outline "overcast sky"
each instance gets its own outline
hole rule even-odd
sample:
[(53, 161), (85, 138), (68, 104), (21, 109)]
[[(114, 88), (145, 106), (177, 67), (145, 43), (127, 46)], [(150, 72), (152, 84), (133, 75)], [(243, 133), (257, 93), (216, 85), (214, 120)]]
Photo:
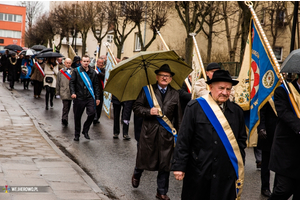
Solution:
[[(0, 4), (16, 5), (20, 5), (20, 1), (2, 1), (0, 0)], [(43, 9), (43, 11), (49, 11), (49, 6), (50, 2), (48, 1), (40, 1), (44, 4)]]

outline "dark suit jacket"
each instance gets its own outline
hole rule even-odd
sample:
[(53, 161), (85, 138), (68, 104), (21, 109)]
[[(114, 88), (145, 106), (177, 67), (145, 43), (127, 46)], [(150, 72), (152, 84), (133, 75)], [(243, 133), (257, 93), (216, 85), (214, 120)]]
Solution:
[[(290, 104), (287, 94), (283, 87), (278, 87), (275, 91), (274, 97), (276, 109), (278, 116), (278, 121), (275, 132), (274, 139), (271, 152), (271, 156), (270, 160), (269, 169), (281, 175), (296, 179), (300, 179), (300, 154), (300, 120), (294, 113)], [(297, 79), (292, 83), (299, 93), (300, 93), (297, 83)]]

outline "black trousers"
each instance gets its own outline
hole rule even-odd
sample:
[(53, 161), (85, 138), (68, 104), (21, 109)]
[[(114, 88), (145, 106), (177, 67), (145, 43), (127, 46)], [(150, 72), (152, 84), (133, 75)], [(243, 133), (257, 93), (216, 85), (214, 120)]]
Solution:
[(118, 134), (119, 136), (120, 130), (120, 116), (122, 105), (123, 104), (117, 104), (113, 103), (114, 121), (113, 134)]
[[(168, 191), (169, 185), (169, 180), (170, 172), (168, 171), (158, 171), (157, 178), (157, 191), (159, 194), (166, 195)], [(134, 177), (139, 180), (144, 170), (135, 168), (134, 171)]]
[(270, 157), (270, 151), (266, 151), (262, 150), (262, 154), (261, 169), (261, 189), (264, 190), (270, 190), (270, 170), (268, 169)]
[(7, 70), (3, 70), (3, 84), (7, 78), (5, 77), (8, 77), (8, 71)]
[(29, 78), (27, 79), (23, 79), (22, 82), (23, 80), (23, 85), (24, 89), (27, 88), (28, 90), (28, 84), (29, 86), (30, 79)]
[(293, 200), (299, 200), (300, 198), (300, 180), (298, 179), (294, 179), (284, 176), (281, 175), (277, 173), (275, 175), (275, 184), (274, 182), (275, 187), (274, 187), (272, 195), (270, 196), (269, 200), (286, 200), (290, 198), (293, 194)]
[(70, 109), (72, 101), (73, 100), (62, 100), (63, 105), (62, 112), (62, 119), (64, 119), (68, 121), (68, 116)]
[(100, 119), (102, 111), (103, 103), (103, 97), (102, 95), (102, 99), (100, 95), (100, 103), (97, 107), (96, 105), (96, 114), (94, 120), (98, 121)]
[(47, 85), (45, 86), (46, 90), (46, 96), (45, 94), (46, 99), (45, 97), (46, 103), (46, 107), (48, 107), (49, 99), (49, 94), (50, 96), (50, 104), (53, 105), (53, 99), (55, 92), (55, 88), (51, 87)]
[(89, 98), (91, 99), (82, 100), (74, 99), (73, 102), (73, 107), (75, 126), (75, 137), (78, 136), (78, 137), (80, 136), (81, 126), (81, 118), (84, 111), (86, 108), (86, 113), (88, 116), (83, 126), (83, 131), (81, 132), (88, 133), (90, 126), (92, 123), (94, 119), (95, 113), (95, 103), (93, 98)]
[(34, 95), (40, 95), (43, 87), (43, 82), (41, 81), (33, 80), (34, 84)]

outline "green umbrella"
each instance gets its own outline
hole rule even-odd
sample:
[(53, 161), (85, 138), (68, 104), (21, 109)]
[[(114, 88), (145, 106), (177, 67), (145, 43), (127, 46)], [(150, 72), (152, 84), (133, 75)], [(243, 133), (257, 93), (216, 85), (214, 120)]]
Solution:
[(104, 90), (111, 93), (115, 96), (121, 101), (135, 100), (140, 92), (143, 86), (156, 83), (156, 75), (154, 71), (160, 68), (164, 64), (168, 64), (172, 72), (176, 73), (175, 74), (171, 83), (170, 83), (172, 87), (179, 90), (182, 86), (184, 79), (192, 72), (192, 68), (186, 63), (173, 51), (158, 51), (152, 52), (148, 51), (144, 52), (141, 52), (130, 58), (122, 61), (116, 65), (114, 69), (110, 73), (110, 75), (106, 83)]

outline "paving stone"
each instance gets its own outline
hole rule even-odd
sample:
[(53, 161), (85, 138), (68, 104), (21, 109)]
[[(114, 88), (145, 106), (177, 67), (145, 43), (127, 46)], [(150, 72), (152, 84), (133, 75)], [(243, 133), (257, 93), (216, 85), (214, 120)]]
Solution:
[(83, 183), (78, 183), (62, 182), (49, 182), (50, 186), (54, 191), (59, 190), (67, 191), (68, 190), (86, 191), (92, 191), (92, 190), (87, 184), (82, 182)]
[(39, 172), (39, 173), (44, 175), (49, 174), (75, 174), (77, 173), (73, 168), (69, 167), (67, 168), (41, 168)]
[(53, 181), (68, 182), (80, 182), (84, 181), (81, 176), (80, 176), (77, 174), (63, 174), (65, 175), (59, 174), (46, 174), (42, 176), (44, 177), (42, 178), (44, 178), (49, 181)]
[(43, 194), (45, 193), (41, 194), (37, 193), (33, 194), (23, 194), (17, 193), (19, 194), (12, 194), (12, 196), (13, 200), (57, 200), (59, 199), (55, 196), (57, 195), (51, 194)]
[(40, 175), (38, 171), (26, 170), (6, 170), (5, 173), (5, 177), (11, 178), (9, 177), (29, 178), (40, 178)]
[(3, 200), (11, 200), (11, 194), (9, 193), (5, 193), (3, 192), (2, 194), (2, 190), (0, 194), (0, 199)]
[(26, 178), (10, 177), (5, 177), (5, 181), (6, 180), (8, 185), (13, 186), (49, 186), (49, 184), (42, 178)]
[(101, 200), (99, 196), (92, 192), (88, 193), (84, 193), (79, 191), (73, 190), (75, 191), (56, 191), (56, 194), (58, 198), (68, 200), (66, 199), (70, 199), (74, 200), (72, 199), (85, 200)]

